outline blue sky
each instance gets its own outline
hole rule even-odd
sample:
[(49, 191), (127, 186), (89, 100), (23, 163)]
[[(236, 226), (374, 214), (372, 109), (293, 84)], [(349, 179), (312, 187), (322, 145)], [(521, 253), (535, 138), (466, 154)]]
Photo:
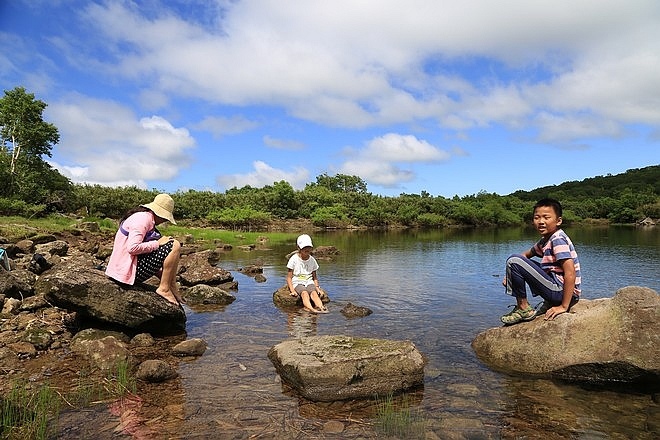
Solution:
[(246, 185), (261, 187), (283, 179), (299, 190), (322, 173), (359, 175), (373, 194), (393, 195), (426, 191), (435, 196), (465, 196), (483, 191), (503, 194), (660, 164), (660, 2), (653, 0), (601, 0), (534, 2), (527, 0), (405, 0), (241, 0), (130, 1), (13, 0), (0, 2), (0, 84), (5, 91), (20, 85), (48, 104), (43, 118), (57, 126), (61, 137), (50, 163), (73, 181), (113, 186), (133, 185), (170, 192), (189, 189), (219, 191)]

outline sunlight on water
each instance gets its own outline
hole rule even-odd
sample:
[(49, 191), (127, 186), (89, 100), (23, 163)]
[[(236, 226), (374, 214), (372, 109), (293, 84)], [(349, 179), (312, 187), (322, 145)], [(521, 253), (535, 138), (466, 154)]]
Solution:
[[(500, 325), (499, 318), (513, 302), (501, 284), (506, 256), (527, 249), (536, 238), (533, 230), (506, 231), (449, 231), (422, 233), (319, 233), (314, 236), (315, 245), (335, 245), (343, 253), (331, 260), (320, 260), (319, 279), (332, 300), (329, 315), (310, 315), (301, 311), (282, 311), (273, 305), (272, 293), (285, 284), (285, 256), (294, 245), (272, 246), (272, 251), (247, 253), (239, 251), (229, 252), (219, 266), (232, 271), (240, 286), (235, 303), (212, 312), (196, 313), (186, 307), (188, 337), (202, 337), (210, 347), (203, 357), (180, 366), (186, 397), (186, 425), (201, 435), (243, 429), (254, 434), (279, 432), (286, 423), (294, 423), (301, 432), (316, 432), (321, 420), (353, 418), (360, 410), (338, 404), (325, 406), (302, 401), (282, 387), (267, 354), (270, 347), (290, 337), (331, 334), (412, 340), (428, 358), (424, 388), (419, 405), (429, 421), (429, 429), (441, 432), (479, 433), (494, 438), (514, 438), (541, 432), (554, 434), (559, 438), (657, 438), (659, 409), (649, 395), (590, 390), (550, 381), (507, 377), (486, 369), (476, 358), (469, 344), (478, 332)], [(619, 287), (641, 285), (659, 290), (660, 237), (657, 229), (654, 233), (611, 229), (569, 231), (581, 257), (584, 299), (611, 297)], [(259, 284), (235, 269), (262, 260), (267, 281)], [(347, 319), (339, 312), (348, 302), (373, 309), (373, 315), (358, 319)], [(355, 438), (365, 434), (356, 430)]]

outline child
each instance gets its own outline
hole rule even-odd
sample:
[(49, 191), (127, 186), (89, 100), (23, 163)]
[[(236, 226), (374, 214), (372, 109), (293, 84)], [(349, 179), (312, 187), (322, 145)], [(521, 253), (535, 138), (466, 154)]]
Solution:
[[(320, 298), (319, 283), (316, 272), (320, 266), (311, 254), (313, 248), (312, 241), (309, 235), (304, 234), (297, 237), (297, 244), (298, 250), (295, 254), (291, 256), (287, 264), (288, 271), (287, 276), (287, 284), (289, 288), (291, 296), (301, 296), (304, 308), (309, 311), (315, 313), (327, 313), (328, 311), (324, 305)], [(315, 307), (311, 306), (313, 301)]]
[[(581, 279), (579, 259), (571, 240), (559, 226), (562, 224), (562, 206), (557, 200), (546, 198), (537, 202), (534, 207), (533, 224), (542, 237), (533, 247), (521, 255), (511, 255), (506, 262), (506, 276), (503, 282), (506, 288), (506, 293), (515, 297), (517, 302), (513, 311), (501, 317), (501, 321), (506, 325), (533, 320), (535, 316), (543, 314), (545, 320), (552, 320), (558, 315), (566, 312), (579, 300)], [(539, 310), (534, 310), (527, 300), (525, 283), (529, 286), (533, 296), (540, 296), (545, 300)], [(540, 262), (531, 260), (532, 256), (541, 258)]]

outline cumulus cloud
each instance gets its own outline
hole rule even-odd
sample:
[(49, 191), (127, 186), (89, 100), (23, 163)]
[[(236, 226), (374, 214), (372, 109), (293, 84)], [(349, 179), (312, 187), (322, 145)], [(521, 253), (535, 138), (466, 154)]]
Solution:
[(259, 123), (240, 115), (238, 115), (231, 117), (207, 117), (198, 123), (192, 125), (191, 128), (207, 131), (211, 132), (214, 138), (218, 139), (223, 136), (242, 133), (258, 127)]
[(218, 176), (216, 180), (219, 185), (227, 189), (235, 187), (240, 188), (247, 185), (257, 188), (260, 188), (283, 180), (289, 183), (295, 189), (303, 189), (305, 185), (309, 180), (309, 171), (302, 167), (296, 167), (289, 171), (274, 168), (262, 161), (253, 161), (254, 171), (244, 174), (234, 174)]
[(88, 183), (112, 186), (134, 185), (144, 188), (148, 187), (146, 182), (155, 180), (166, 181), (175, 178), (181, 170), (190, 164), (189, 149), (196, 144), (186, 128), (177, 128), (163, 118), (155, 115), (139, 118), (129, 109), (112, 101), (93, 99), (77, 95), (64, 101), (53, 103), (47, 109), (47, 115), (60, 130), (60, 142), (57, 148), (57, 157), (52, 160), (52, 165), (75, 183)]
[(304, 143), (294, 140), (278, 139), (271, 136), (264, 136), (263, 141), (266, 146), (276, 149), (298, 151), (296, 150), (301, 150), (305, 147)]
[(411, 135), (404, 135), (393, 133), (389, 133), (366, 142), (364, 148), (356, 150), (350, 149), (345, 151), (349, 157), (339, 168), (338, 173), (359, 176), (368, 182), (387, 187), (396, 186), (401, 183), (411, 181), (416, 177), (413, 169), (404, 169), (399, 166), (403, 163), (409, 164), (430, 163), (445, 161), (450, 159), (449, 153)]
[[(433, 118), (451, 130), (502, 124), (516, 128), (540, 122), (539, 113), (588, 112), (619, 124), (639, 122), (660, 124), (659, 90), (656, 85), (660, 67), (658, 8), (654, 0), (638, 0), (632, 8), (627, 0), (601, 3), (560, 1), (541, 3), (480, 1), (472, 4), (468, 15), (463, 1), (421, 0), (397, 3), (308, 0), (295, 2), (286, 7), (276, 0), (246, 0), (210, 7), (205, 21), (194, 21), (166, 9), (149, 13), (125, 3), (92, 4), (84, 9), (84, 17), (114, 45), (131, 50), (111, 51), (111, 63), (100, 59), (90, 65), (101, 66), (130, 78), (155, 77), (152, 86), (157, 92), (237, 105), (267, 104), (281, 106), (298, 118), (344, 127), (366, 127), (376, 124), (410, 122), (420, 118)], [(482, 63), (472, 66), (472, 79), (461, 78), (461, 65), (467, 54)], [(527, 79), (522, 83), (515, 81), (520, 74)], [(600, 134), (608, 137), (609, 127)], [(548, 141), (547, 133), (539, 141)]]
[[(373, 130), (433, 133), (433, 138), (462, 143), (451, 147), (453, 156), (467, 155), (464, 145), (486, 130), (531, 145), (545, 144), (566, 148), (589, 148), (593, 139), (620, 139), (627, 136), (647, 136), (653, 141), (660, 130), (660, 88), (656, 84), (660, 73), (660, 6), (656, 0), (612, 0), (607, 2), (558, 0), (549, 2), (475, 0), (468, 5), (462, 0), (411, 0), (407, 2), (299, 0), (249, 0), (210, 2), (152, 2), (88, 2), (73, 15), (57, 2), (48, 5), (70, 20), (66, 30), (48, 28), (29, 45), (20, 33), (1, 39), (20, 49), (9, 58), (0, 54), (0, 79), (21, 73), (21, 80), (46, 92), (61, 85), (64, 68), (83, 79), (73, 87), (133, 101), (141, 111), (107, 101), (79, 104), (48, 102), (63, 136), (56, 161), (69, 175), (109, 182), (171, 178), (191, 162), (188, 149), (196, 143), (190, 134), (170, 121), (212, 134), (215, 139), (267, 127), (264, 132), (240, 139), (244, 148), (278, 149), (277, 153), (314, 148), (281, 134), (287, 123), (311, 140), (310, 131), (329, 128), (363, 138)], [(449, 154), (418, 138), (409, 139), (399, 134), (373, 139), (351, 154), (337, 169), (390, 187), (416, 178), (420, 167), (447, 159)], [(285, 171), (269, 168), (267, 160), (243, 178), (269, 185)], [(98, 158), (113, 157), (111, 166), (101, 165)]]

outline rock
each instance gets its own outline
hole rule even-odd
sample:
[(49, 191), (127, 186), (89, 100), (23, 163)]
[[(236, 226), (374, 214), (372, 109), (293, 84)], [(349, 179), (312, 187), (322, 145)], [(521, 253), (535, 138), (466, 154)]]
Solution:
[(341, 313), (348, 318), (364, 317), (369, 315), (373, 313), (373, 311), (366, 307), (353, 305), (350, 301), (345, 307), (341, 309)]
[(185, 290), (184, 296), (188, 305), (213, 304), (222, 304), (224, 305), (229, 304), (235, 301), (236, 297), (222, 288), (214, 286), (210, 286), (203, 284), (198, 284)]
[(142, 347), (149, 347), (154, 345), (155, 344), (155, 340), (154, 339), (150, 334), (146, 333), (142, 333), (135, 335), (131, 340), (131, 345)]
[(249, 265), (251, 266), (247, 266), (239, 268), (238, 271), (244, 274), (249, 276), (253, 276), (257, 274), (263, 273), (263, 266), (261, 265)]
[(216, 266), (219, 259), (219, 255), (216, 251), (207, 250), (204, 251), (182, 256), (180, 262), (180, 266), (179, 277), (183, 285), (192, 286), (199, 284), (213, 285), (213, 286), (234, 281), (230, 272)]
[(137, 369), (136, 376), (139, 379), (146, 382), (155, 383), (162, 382), (177, 377), (178, 373), (166, 362), (162, 360), (146, 360), (139, 365)]
[(14, 314), (18, 314), (20, 309), (21, 303), (21, 301), (15, 298), (10, 298), (5, 300), (1, 312), (3, 314), (9, 315)]
[(16, 269), (9, 272), (0, 269), (0, 294), (10, 297), (20, 299), (34, 295), (34, 289), (33, 287), (36, 281), (36, 275), (28, 270), (20, 269)]
[(324, 423), (323, 426), (322, 430), (324, 433), (331, 434), (340, 434), (344, 431), (345, 427), (343, 423), (340, 421), (335, 420), (331, 420), (329, 421)]
[(16, 353), (19, 358), (33, 358), (37, 353), (36, 347), (29, 342), (25, 341), (22, 341), (13, 343), (7, 345), (12, 351)]
[(3, 371), (18, 370), (21, 366), (21, 361), (19, 358), (17, 353), (8, 347), (0, 346), (0, 365), (2, 365)]
[(193, 338), (181, 342), (172, 348), (172, 354), (176, 356), (200, 356), (207, 350), (207, 345), (205, 341), (201, 339), (197, 338)]
[(68, 253), (69, 245), (66, 241), (60, 240), (54, 241), (42, 244), (36, 245), (35, 252), (45, 255), (51, 255), (66, 256)]
[(145, 331), (157, 334), (175, 334), (185, 331), (186, 316), (182, 308), (169, 302), (153, 291), (120, 285), (107, 278), (104, 273), (93, 268), (89, 259), (72, 259), (59, 264), (42, 275), (35, 284), (35, 292), (45, 295), (46, 300), (56, 306), (77, 312), (82, 319), (88, 319), (102, 323), (124, 327), (137, 331)]
[(47, 329), (41, 328), (33, 328), (26, 331), (23, 336), (24, 342), (28, 342), (34, 346), (36, 350), (42, 351), (47, 349), (51, 344), (53, 342), (53, 338), (51, 334)]
[(269, 351), (268, 356), (275, 367), (283, 382), (290, 386), (308, 400), (317, 401), (335, 401), (339, 400), (371, 398), (375, 395), (384, 395), (393, 394), (423, 385), (425, 359), (412, 342), (362, 338), (338, 335), (336, 336), (314, 336), (285, 341), (274, 346)]
[(338, 249), (334, 246), (319, 246), (313, 249), (313, 255), (315, 258), (327, 260), (340, 253)]
[(89, 335), (81, 337), (78, 333), (72, 340), (70, 347), (72, 351), (89, 361), (92, 365), (104, 371), (111, 371), (116, 368), (119, 364), (124, 362), (131, 364), (133, 361), (131, 354), (127, 347), (126, 343), (119, 340), (114, 336), (106, 336), (99, 339), (90, 339)]
[(15, 256), (20, 253), (23, 254), (29, 254), (33, 253), (35, 244), (32, 240), (25, 239), (19, 241), (14, 244), (16, 250), (7, 248), (7, 252), (12, 259)]
[(567, 313), (560, 315), (550, 322), (539, 317), (533, 321), (506, 327), (491, 328), (477, 335), (471, 345), (479, 359), (492, 369), (507, 373), (550, 377), (579, 382), (599, 384), (631, 384), (660, 383), (660, 296), (654, 290), (643, 287), (630, 286), (618, 290), (612, 299), (581, 300)]
[[(302, 300), (299, 296), (295, 297), (291, 296), (288, 286), (286, 284), (273, 293), (273, 301), (276, 306), (281, 307), (303, 307)], [(320, 297), (323, 303), (331, 302), (328, 295), (321, 287), (321, 293)]]
[(99, 232), (100, 230), (99, 224), (97, 222), (93, 222), (87, 221), (89, 222), (81, 222), (78, 227), (82, 230), (92, 232)]

